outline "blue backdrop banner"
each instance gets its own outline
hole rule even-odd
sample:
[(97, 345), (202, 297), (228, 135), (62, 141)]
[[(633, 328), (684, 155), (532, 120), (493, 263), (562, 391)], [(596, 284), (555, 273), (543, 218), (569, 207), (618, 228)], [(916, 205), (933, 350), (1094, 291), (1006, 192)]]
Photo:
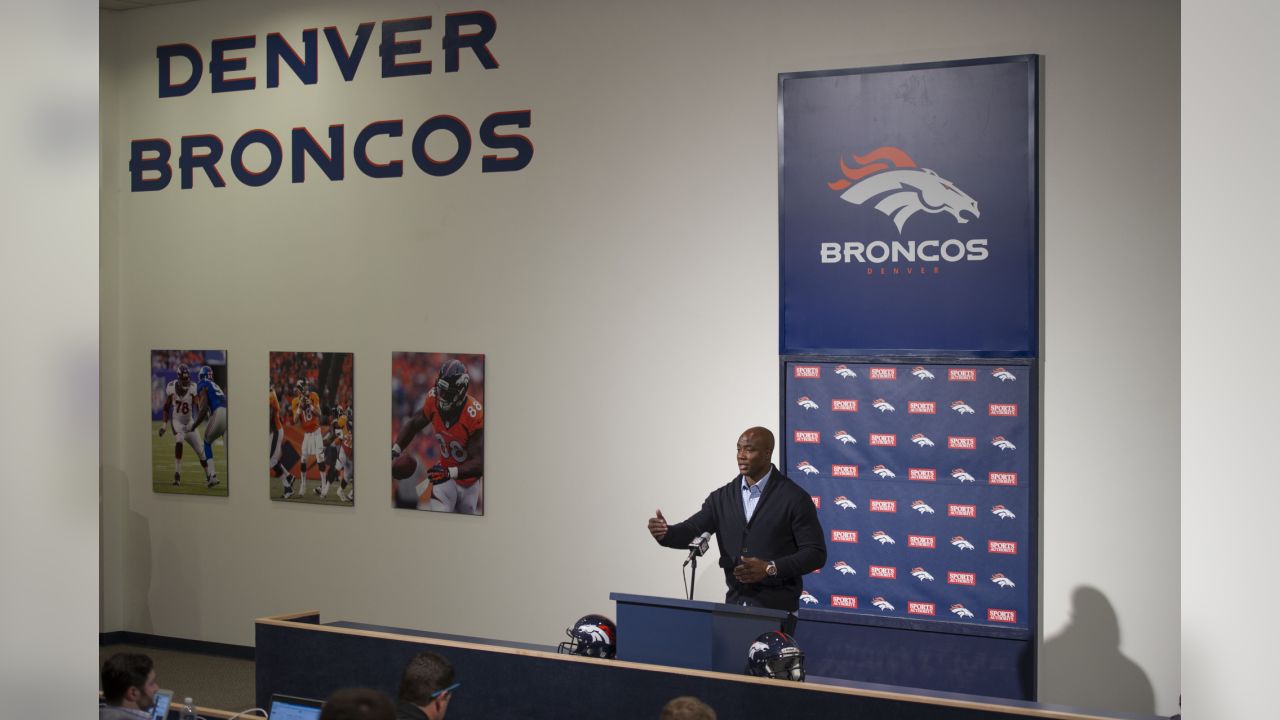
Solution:
[(780, 250), (780, 345), (782, 354), (967, 354), (1026, 357), (1036, 354), (1038, 310), (1037, 57), (1029, 55), (922, 65), (784, 74), (779, 76)]
[(810, 492), (827, 536), (828, 565), (805, 578), (802, 607), (891, 617), (1027, 629), (1033, 628), (1035, 495), (1031, 366), (1024, 364), (909, 364), (788, 360), (784, 362), (783, 470)]

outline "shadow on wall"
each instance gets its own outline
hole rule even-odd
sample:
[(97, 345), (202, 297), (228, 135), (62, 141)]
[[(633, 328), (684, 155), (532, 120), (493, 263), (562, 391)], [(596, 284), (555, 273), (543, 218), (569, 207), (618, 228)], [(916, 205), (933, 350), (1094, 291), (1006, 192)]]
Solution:
[(103, 466), (102, 471), (104, 492), (115, 492), (122, 509), (122, 526), (119, 531), (121, 558), (121, 577), (115, 579), (122, 608), (123, 627), (118, 629), (144, 633), (153, 633), (153, 622), (148, 594), (152, 578), (150, 524), (146, 517), (132, 510), (129, 485), (127, 475), (117, 468), (110, 468)]
[(1071, 619), (1063, 631), (1045, 642), (1041, 656), (1041, 702), (1057, 703), (1101, 711), (1124, 712), (1151, 715), (1155, 712), (1154, 690), (1148, 676), (1139, 665), (1120, 651), (1121, 634), (1116, 613), (1108, 599), (1097, 588), (1082, 586), (1073, 591)]

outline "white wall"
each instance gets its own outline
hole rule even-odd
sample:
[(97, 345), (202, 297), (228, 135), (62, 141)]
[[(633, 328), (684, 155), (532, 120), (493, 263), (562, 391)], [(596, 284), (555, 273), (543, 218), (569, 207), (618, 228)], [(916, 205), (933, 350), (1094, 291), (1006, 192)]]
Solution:
[[(1171, 449), (1178, 422), (1178, 76), (1178, 6), (1167, 2), (1111, 2), (492, 3), (470, 6), (383, 2), (193, 3), (119, 14), (104, 23), (104, 65), (116, 98), (104, 103), (103, 188), (103, 627), (251, 645), (255, 616), (317, 607), (323, 616), (549, 644), (583, 611), (610, 611), (609, 591), (675, 595), (682, 590), (674, 556), (656, 549), (641, 526), (655, 506), (678, 518), (732, 474), (731, 445), (748, 424), (776, 425), (776, 73), (1034, 52), (1043, 55), (1044, 137), (1043, 612), (1042, 700), (1117, 710), (1143, 705), (1142, 692), (1115, 685), (1077, 690), (1071, 676), (1127, 655), (1154, 687), (1155, 711), (1173, 713), (1178, 698), (1178, 459)], [(452, 178), (427, 178), (407, 160), (404, 179), (371, 181), (348, 164), (348, 180), (241, 187), (225, 169), (229, 188), (129, 193), (125, 168), (129, 139), (213, 132), (230, 144), (245, 131), (347, 123), (349, 136), (372, 119), (405, 118), (407, 131), (435, 113), (456, 114), (474, 128), (490, 111), (531, 108), (537, 155), (524, 172), (482, 175), (475, 160)], [(320, 84), (266, 90), (260, 61), (258, 91), (212, 96), (206, 84), (186, 99), (156, 99), (155, 46), (187, 41), (207, 52), (209, 39), (249, 34), (297, 36), (304, 29), (475, 8), (497, 17), (496, 72), (466, 61), (461, 73), (416, 78), (378, 80), (373, 61), (348, 85), (323, 61)], [(480, 519), (391, 510), (378, 489), (387, 473), (389, 354), (396, 349), (487, 353), (487, 516)], [(302, 507), (267, 501), (261, 396), (268, 350), (355, 351), (360, 499), (355, 509)], [(230, 497), (221, 500), (150, 493), (147, 351), (154, 347), (198, 347), (230, 350)], [(1080, 587), (1105, 599), (1101, 611), (1071, 607)], [(717, 599), (718, 571), (708, 562), (698, 596)], [(1120, 633), (1106, 648), (1108, 606)]]
[(0, 23), (7, 39), (0, 46), (0, 65), (5, 68), (3, 109), (0, 113), (0, 211), (0, 334), (4, 343), (0, 389), (4, 405), (0, 428), (0, 692), (6, 717), (75, 717), (84, 715), (96, 696), (99, 514), (95, 478), (98, 459), (98, 403), (97, 82), (97, 17), (61, 1), (0, 7)]

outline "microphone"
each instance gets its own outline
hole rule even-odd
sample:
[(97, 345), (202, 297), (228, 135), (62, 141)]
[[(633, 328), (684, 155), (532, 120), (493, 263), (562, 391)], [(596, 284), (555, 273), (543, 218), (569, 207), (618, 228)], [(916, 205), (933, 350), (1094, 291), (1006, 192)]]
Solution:
[(689, 555), (682, 566), (687, 566), (694, 558), (703, 556), (707, 551), (709, 547), (709, 540), (711, 536), (712, 532), (704, 532), (688, 544), (689, 550)]

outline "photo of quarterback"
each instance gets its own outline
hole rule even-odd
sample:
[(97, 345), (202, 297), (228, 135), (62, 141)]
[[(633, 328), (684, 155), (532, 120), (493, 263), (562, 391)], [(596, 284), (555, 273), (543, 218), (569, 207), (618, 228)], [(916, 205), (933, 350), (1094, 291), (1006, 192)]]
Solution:
[(269, 358), (269, 384), (267, 397), (269, 408), (269, 432), (268, 453), (269, 495), (272, 500), (351, 506), (355, 502), (353, 353), (291, 352), (271, 352)]
[(484, 391), (484, 354), (417, 353), (395, 352), (392, 358), (392, 442), (390, 451), (392, 463), (392, 495), (394, 507), (477, 515), (483, 515)]
[(158, 492), (226, 497), (228, 493), (227, 461), (228, 401), (225, 390), (227, 374), (227, 352), (222, 350), (152, 350), (151, 355), (151, 430), (153, 491)]

